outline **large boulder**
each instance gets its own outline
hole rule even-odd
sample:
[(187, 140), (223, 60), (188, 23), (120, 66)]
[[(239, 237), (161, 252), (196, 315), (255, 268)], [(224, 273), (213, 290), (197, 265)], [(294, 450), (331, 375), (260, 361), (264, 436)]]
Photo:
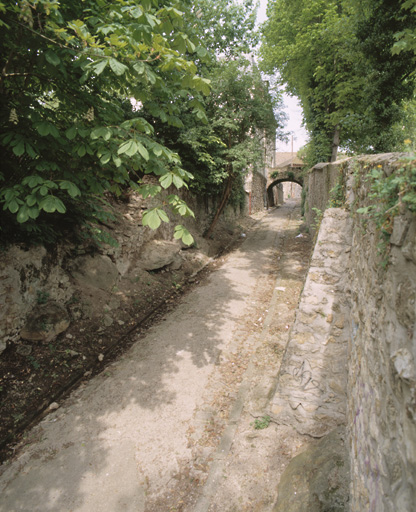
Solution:
[(20, 337), (25, 340), (37, 342), (42, 342), (47, 343), (51, 341), (68, 328), (70, 324), (70, 321), (68, 313), (64, 306), (56, 302), (51, 301), (46, 304), (36, 306), (29, 315), (25, 324), (20, 333)]
[(346, 443), (346, 436), (345, 427), (338, 427), (302, 453), (292, 459), (282, 476), (278, 488), (278, 499), (272, 512), (347, 512), (349, 508), (349, 461)]
[(119, 275), (117, 267), (107, 255), (98, 255), (92, 256), (88, 255), (78, 257), (74, 262), (72, 268), (72, 274), (75, 279), (81, 286), (86, 285), (107, 291), (111, 291), (118, 281)]
[(174, 264), (177, 268), (181, 261), (180, 253), (180, 247), (179, 243), (175, 242), (159, 240), (154, 240), (146, 244), (145, 244), (141, 252), (140, 259), (140, 264), (144, 270), (150, 271), (155, 270)]

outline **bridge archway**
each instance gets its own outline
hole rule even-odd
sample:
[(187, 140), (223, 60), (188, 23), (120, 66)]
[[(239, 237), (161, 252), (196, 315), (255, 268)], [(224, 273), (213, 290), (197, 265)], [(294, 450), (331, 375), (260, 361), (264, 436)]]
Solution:
[(269, 171), (269, 176), (273, 175), (273, 178), (270, 177), (267, 184), (267, 196), (268, 206), (276, 206), (277, 204), (276, 195), (274, 189), (276, 187), (280, 184), (286, 182), (290, 182), (295, 183), (303, 187), (303, 178), (302, 174), (301, 169), (287, 170), (273, 169)]

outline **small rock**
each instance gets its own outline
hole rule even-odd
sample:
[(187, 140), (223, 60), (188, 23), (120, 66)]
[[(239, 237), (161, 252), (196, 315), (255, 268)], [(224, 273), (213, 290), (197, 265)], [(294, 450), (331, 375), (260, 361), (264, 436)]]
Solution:
[(59, 408), (59, 404), (56, 402), (54, 402), (50, 404), (48, 408), (49, 411), (57, 410)]
[(349, 458), (345, 438), (345, 427), (339, 427), (323, 438), (316, 444), (308, 447), (305, 451), (293, 458), (282, 475), (278, 487), (278, 498), (272, 512), (298, 512), (347, 511), (349, 499)]
[(117, 323), (121, 326), (125, 324), (125, 322), (121, 320), (118, 320)]
[(100, 353), (98, 356), (98, 361), (102, 362), (104, 359), (104, 354)]
[(335, 323), (335, 326), (340, 329), (343, 329), (345, 325), (345, 319), (342, 315), (340, 318), (339, 317)]
[(62, 332), (69, 328), (70, 322), (69, 316), (64, 306), (56, 302), (48, 302), (47, 304), (41, 305), (37, 305), (29, 315), (25, 325), (20, 333), (20, 338), (30, 341), (40, 341), (46, 343), (51, 341), (57, 337)]
[(113, 324), (114, 320), (113, 319), (110, 315), (106, 314), (103, 318), (103, 322), (104, 326), (109, 327)]
[(406, 219), (399, 217), (395, 217), (393, 225), (393, 231), (390, 238), (390, 243), (397, 246), (402, 246), (407, 234), (410, 222)]
[(409, 350), (405, 348), (401, 348), (394, 353), (391, 357), (395, 369), (399, 377), (403, 379), (415, 382), (416, 380), (416, 373), (414, 361), (413, 357)]
[(70, 355), (72, 357), (76, 357), (80, 355), (79, 353), (73, 350), (69, 350), (67, 351), (68, 355)]
[(32, 350), (32, 346), (30, 345), (18, 345), (16, 349), (16, 353), (23, 356), (27, 356), (31, 354)]
[(88, 377), (92, 375), (92, 371), (87, 371), (84, 373), (84, 377)]

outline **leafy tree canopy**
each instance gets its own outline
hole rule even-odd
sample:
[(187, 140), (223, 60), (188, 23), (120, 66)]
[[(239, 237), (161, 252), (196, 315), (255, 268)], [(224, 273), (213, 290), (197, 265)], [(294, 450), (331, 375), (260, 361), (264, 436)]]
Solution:
[(221, 55), (229, 59), (234, 59), (241, 55), (250, 53), (259, 41), (259, 34), (255, 25), (258, 6), (258, 3), (253, 0), (244, 0), (238, 3), (233, 0), (195, 0), (193, 3), (192, 12), (194, 19), (194, 25), (208, 54), (214, 59)]
[(237, 204), (244, 201), (244, 177), (250, 169), (262, 169), (265, 140), (274, 141), (277, 128), (279, 137), (282, 133), (283, 117), (279, 111), (281, 94), (264, 81), (256, 66), (244, 54), (251, 54), (258, 41), (258, 35), (255, 28), (255, 11), (252, 0), (241, 2), (226, 0), (215, 2), (211, 0), (196, 0), (191, 11), (191, 22), (202, 48), (208, 48), (210, 52), (197, 61), (198, 68), (211, 82), (211, 95), (198, 98), (206, 111), (207, 123), (201, 123), (193, 114), (191, 106), (186, 100), (182, 101), (181, 115), (182, 127), (157, 125), (155, 129), (161, 136), (165, 144), (181, 155), (184, 168), (192, 173), (195, 178), (190, 185), (191, 189), (200, 195), (209, 196), (218, 199), (218, 208), (212, 228), (223, 209), (230, 200)]
[[(398, 32), (394, 36), (396, 41), (393, 47), (393, 54), (398, 54), (404, 51), (410, 51), (416, 54), (416, 31), (414, 27), (407, 24), (407, 26), (402, 26)], [(406, 14), (407, 19), (416, 15), (416, 0), (406, 0), (401, 3), (401, 7), (402, 11), (407, 11)], [(404, 12), (401, 14), (405, 15)]]
[[(66, 213), (65, 219), (83, 217), (93, 221), (99, 218), (101, 209), (96, 199), (108, 192), (119, 194), (126, 185), (138, 189), (141, 178), (150, 173), (160, 178), (158, 186), (139, 188), (144, 194), (155, 194), (172, 183), (179, 188), (185, 185), (190, 174), (181, 167), (179, 155), (159, 143), (153, 127), (143, 116), (144, 110), (167, 124), (181, 126), (178, 100), (186, 98), (202, 120), (204, 115), (198, 102), (193, 103), (195, 93), (209, 94), (209, 82), (197, 74), (197, 68), (191, 57), (197, 48), (185, 30), (184, 13), (179, 2), (144, 0), (139, 3), (132, 0), (77, 0), (61, 3), (55, 0), (23, 0), (18, 2), (0, 3), (1, 20), (0, 61), (1, 74), (0, 137), (3, 158), (0, 179), (0, 201), (3, 206), (1, 217), (3, 234), (11, 236), (16, 222), (33, 235), (59, 213)], [(192, 214), (174, 194), (168, 201), (177, 213)], [(152, 228), (167, 216), (158, 211), (150, 214)], [(130, 98), (134, 100), (135, 108), (131, 105)]]
[(309, 145), (309, 164), (336, 158), (338, 145), (349, 151), (387, 151), (393, 149), (397, 141), (393, 127), (400, 117), (402, 100), (411, 96), (414, 87), (410, 74), (414, 68), (412, 59), (406, 56), (400, 58), (392, 55), (395, 35), (401, 27), (415, 27), (413, 19), (390, 0), (307, 0), (273, 0), (268, 7), (269, 20), (264, 24), (261, 52), (263, 68), (269, 72), (277, 71), (290, 93), (299, 97), (304, 111), (305, 123), (311, 138)]
[(273, 142), (277, 132), (282, 137), (283, 119), (279, 113), (280, 101), (280, 94), (272, 89), (268, 82), (264, 81), (258, 69), (247, 60), (239, 59), (235, 61), (220, 61), (211, 71), (209, 75), (213, 92), (203, 102), (208, 120), (206, 124), (196, 123), (194, 117), (183, 115), (184, 128), (171, 135), (171, 142), (182, 156), (184, 167), (192, 172), (195, 177), (190, 186), (199, 193), (211, 195), (221, 194), (223, 183), (227, 179), (231, 165), (233, 174), (245, 175), (251, 165), (259, 169), (263, 166), (264, 147), (266, 140)]
[[(68, 2), (53, 0), (21, 0), (7, 3), (0, 0), (1, 52), (0, 103), (0, 142), (3, 158), (0, 180), (1, 237), (13, 241), (19, 233), (25, 238), (54, 241), (68, 227), (80, 222), (99, 237), (106, 238), (100, 227), (108, 216), (105, 201), (109, 194), (119, 195), (131, 187), (145, 196), (157, 196), (163, 189), (184, 187), (195, 174), (194, 190), (215, 195), (228, 185), (230, 174), (243, 176), (250, 165), (260, 164), (262, 151), (254, 148), (261, 136), (275, 129), (277, 97), (272, 95), (258, 73), (242, 56), (253, 50), (258, 40), (255, 24), (256, 7), (253, 0), (238, 2), (234, 0), (141, 0), (75, 0)], [(143, 224), (155, 228), (169, 219), (164, 209), (154, 208), (144, 213)], [(177, 194), (169, 194), (166, 205), (179, 215), (194, 215)], [(193, 238), (179, 225), (174, 234), (188, 244)], [(241, 179), (232, 179), (235, 193), (241, 192)], [(150, 185), (144, 176), (149, 174), (158, 179)]]

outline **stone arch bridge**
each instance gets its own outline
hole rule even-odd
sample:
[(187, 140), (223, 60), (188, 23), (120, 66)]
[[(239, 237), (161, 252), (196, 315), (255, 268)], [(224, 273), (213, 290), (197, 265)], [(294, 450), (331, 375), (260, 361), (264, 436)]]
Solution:
[(268, 168), (267, 191), (267, 196), (268, 206), (276, 206), (278, 202), (277, 186), (284, 182), (290, 182), (295, 183), (303, 187), (303, 183), (302, 168), (298, 166), (288, 166), (281, 168), (283, 167)]

